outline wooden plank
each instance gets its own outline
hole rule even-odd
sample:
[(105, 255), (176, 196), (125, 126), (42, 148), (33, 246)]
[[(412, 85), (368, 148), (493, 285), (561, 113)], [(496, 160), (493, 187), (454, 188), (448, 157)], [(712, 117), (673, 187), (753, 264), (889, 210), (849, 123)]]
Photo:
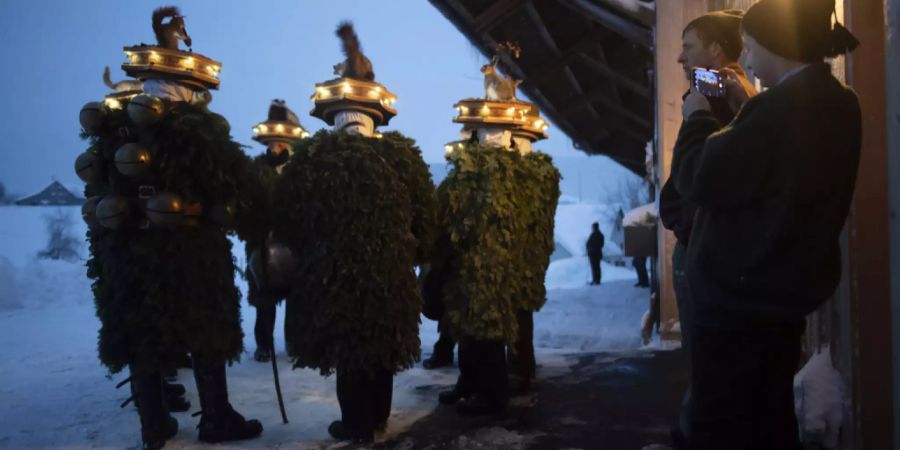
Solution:
[(487, 10), (475, 17), (472, 23), (473, 30), (477, 34), (488, 32), (517, 12), (526, 0), (500, 0), (493, 3)]
[(653, 44), (653, 36), (650, 29), (638, 24), (615, 13), (606, 8), (597, 5), (587, 0), (561, 0), (561, 4), (571, 9), (579, 14), (587, 17), (633, 42), (648, 48), (652, 48)]
[(579, 61), (606, 78), (610, 79), (617, 85), (630, 91), (643, 99), (650, 100), (651, 95), (649, 88), (623, 75), (604, 63), (588, 55), (583, 52), (579, 52), (576, 56)]

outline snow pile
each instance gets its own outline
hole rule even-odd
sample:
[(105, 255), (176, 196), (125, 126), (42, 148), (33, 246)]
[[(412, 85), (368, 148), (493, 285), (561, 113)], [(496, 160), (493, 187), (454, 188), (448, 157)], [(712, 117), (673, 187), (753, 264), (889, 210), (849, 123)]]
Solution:
[(837, 448), (840, 430), (847, 401), (847, 396), (844, 382), (839, 372), (833, 367), (829, 347), (825, 347), (812, 356), (807, 363), (794, 377), (794, 389), (795, 409), (801, 436), (803, 442), (817, 444), (826, 449), (832, 449)]
[[(559, 289), (576, 289), (584, 287), (591, 281), (591, 273), (588, 259), (585, 255), (552, 261), (545, 276), (545, 284), (548, 290)], [(602, 282), (629, 280), (636, 280), (636, 272), (629, 267), (619, 267), (601, 261)]]
[(649, 203), (628, 211), (623, 220), (623, 226), (650, 226), (655, 225), (659, 214), (658, 213), (657, 205), (654, 203)]

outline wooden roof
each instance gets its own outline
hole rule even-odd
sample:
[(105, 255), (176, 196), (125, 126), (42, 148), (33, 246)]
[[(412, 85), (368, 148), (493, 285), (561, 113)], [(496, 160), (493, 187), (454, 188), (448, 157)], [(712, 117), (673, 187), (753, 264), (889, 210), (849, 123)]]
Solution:
[(547, 117), (573, 140), (575, 147), (589, 154), (605, 154), (638, 174), (644, 174), (645, 147), (654, 134), (653, 43), (652, 29), (655, 18), (652, 1), (640, 0), (429, 0), (446, 17), (486, 56), (493, 55), (496, 43), (515, 42), (523, 49), (518, 60), (505, 55), (501, 57), (501, 69), (510, 76), (523, 80), (521, 90), (538, 105)]

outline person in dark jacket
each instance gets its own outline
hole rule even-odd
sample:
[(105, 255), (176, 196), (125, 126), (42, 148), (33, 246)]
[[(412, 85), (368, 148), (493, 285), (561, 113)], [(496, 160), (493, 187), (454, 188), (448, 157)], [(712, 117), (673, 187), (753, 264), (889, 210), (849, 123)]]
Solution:
[[(688, 23), (682, 34), (682, 49), (677, 62), (682, 65), (686, 78), (690, 82), (692, 78), (692, 69), (697, 67), (717, 70), (730, 69), (750, 91), (755, 91), (747, 80), (743, 70), (737, 62), (743, 50), (740, 26), (743, 11), (717, 11), (702, 15)], [(688, 243), (697, 207), (679, 194), (675, 183), (676, 173), (672, 170), (660, 193), (660, 215), (663, 225), (674, 232), (677, 240), (672, 256), (672, 276), (681, 327), (683, 354), (689, 359), (690, 299), (685, 264)], [(720, 123), (729, 124), (736, 114), (735, 106), (727, 98), (707, 96), (713, 114)], [(689, 432), (689, 419), (684, 415), (678, 431), (674, 431), (676, 442), (682, 443)], [(690, 398), (689, 387), (684, 399), (685, 411), (689, 410)], [(683, 98), (690, 94), (690, 89)]]
[(587, 241), (586, 246), (587, 253), (591, 267), (592, 279), (591, 285), (600, 285), (602, 272), (601, 271), (601, 262), (603, 254), (603, 247), (605, 243), (605, 238), (599, 228), (599, 224), (595, 221), (592, 225), (592, 231)]
[(792, 380), (799, 363), (805, 318), (833, 294), (841, 274), (840, 234), (847, 217), (855, 183), (861, 144), (861, 111), (855, 94), (834, 77), (824, 59), (852, 51), (859, 43), (840, 23), (832, 23), (833, 0), (762, 0), (749, 9), (742, 21), (748, 66), (769, 90), (751, 98), (732, 74), (726, 84), (730, 99), (744, 105), (730, 124), (722, 124), (713, 114), (708, 99), (693, 92), (684, 101), (682, 126), (675, 146), (674, 163), (677, 192), (698, 206), (688, 247), (687, 270), (692, 298), (691, 350), (692, 376), (691, 449), (800, 449), (792, 392)]

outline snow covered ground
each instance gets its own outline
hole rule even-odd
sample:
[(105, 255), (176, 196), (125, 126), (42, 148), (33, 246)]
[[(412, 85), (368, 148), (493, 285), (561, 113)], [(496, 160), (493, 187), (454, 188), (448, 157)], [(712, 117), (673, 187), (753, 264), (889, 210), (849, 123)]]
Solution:
[[(89, 282), (85, 277), (83, 263), (39, 260), (35, 256), (47, 242), (42, 217), (54, 208), (23, 207), (0, 207), (0, 362), (0, 448), (29, 449), (139, 448), (139, 421), (131, 405), (122, 410), (118, 406), (128, 395), (125, 389), (115, 390), (114, 385), (126, 376), (121, 373), (110, 378), (95, 356), (98, 322), (94, 315)], [(604, 264), (604, 285), (597, 287), (587, 286), (589, 269), (582, 248), (590, 222), (584, 212), (598, 209), (577, 204), (559, 208), (559, 239), (572, 246), (573, 256), (553, 262), (547, 277), (548, 303), (535, 317), (535, 340), (540, 378), (568, 370), (574, 359), (565, 355), (596, 351), (642, 351), (639, 333), (642, 315), (647, 308), (648, 290), (633, 288), (633, 271)], [(326, 426), (339, 416), (333, 378), (323, 378), (311, 370), (292, 370), (284, 356), (281, 320), (284, 312), (279, 310), (275, 341), (280, 351), (280, 375), (290, 424), (282, 426), (276, 403), (270, 365), (252, 361), (254, 309), (244, 304), (243, 312), (246, 352), (241, 363), (228, 368), (228, 381), (233, 405), (246, 416), (261, 419), (266, 429), (261, 439), (229, 445), (207, 446), (196, 442), (196, 419), (185, 413), (175, 414), (180, 423), (180, 432), (167, 449), (235, 448), (333, 448), (336, 443), (327, 436)], [(437, 403), (431, 387), (453, 385), (457, 370), (425, 371), (419, 366), (396, 376), (393, 409), (386, 438), (397, 434), (433, 410)], [(428, 356), (437, 337), (435, 322), (424, 319), (421, 329), (423, 356)], [(179, 372), (195, 412), (199, 405), (190, 371)], [(73, 233), (82, 237), (85, 231), (78, 207), (66, 207), (73, 219)]]

